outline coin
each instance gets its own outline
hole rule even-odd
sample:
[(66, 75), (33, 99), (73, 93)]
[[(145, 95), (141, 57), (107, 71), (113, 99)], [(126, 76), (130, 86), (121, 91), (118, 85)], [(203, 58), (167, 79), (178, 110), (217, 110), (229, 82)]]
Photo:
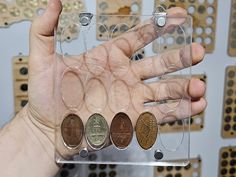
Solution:
[(68, 114), (64, 119), (61, 125), (61, 132), (64, 143), (67, 147), (71, 148), (75, 148), (79, 146), (81, 144), (84, 132), (84, 126), (82, 121), (79, 116), (78, 116), (74, 114)]
[(137, 140), (139, 144), (144, 150), (148, 150), (149, 149), (155, 144), (157, 136), (158, 129), (157, 128), (157, 122), (155, 117), (152, 113), (146, 112), (144, 113), (142, 113), (139, 117), (136, 124), (136, 132)]
[(133, 135), (133, 128), (132, 123), (128, 116), (124, 113), (119, 113), (117, 114), (116, 114), (112, 121), (110, 129), (110, 133), (111, 139), (113, 143), (117, 148), (122, 149), (126, 148), (130, 143), (132, 139)]
[(85, 126), (85, 135), (87, 142), (92, 149), (97, 150), (101, 149), (104, 146), (108, 139), (109, 129), (109, 127), (105, 119), (102, 115), (96, 113), (91, 116), (90, 117), (87, 122)]

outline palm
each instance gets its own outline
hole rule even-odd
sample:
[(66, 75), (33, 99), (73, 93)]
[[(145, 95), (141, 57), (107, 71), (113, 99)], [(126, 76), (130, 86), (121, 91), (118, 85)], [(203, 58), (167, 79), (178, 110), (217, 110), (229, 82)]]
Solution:
[[(59, 69), (56, 76), (54, 74), (55, 71), (53, 65), (53, 55), (46, 56), (39, 60), (36, 58), (31, 57), (30, 67), (29, 90), (29, 104), (34, 113), (43, 119), (44, 122), (49, 123), (53, 123), (55, 119), (55, 104), (57, 100), (55, 100), (54, 90), (55, 78), (62, 78), (60, 86), (56, 89), (62, 90), (62, 95), (59, 95), (59, 102), (62, 101), (62, 107), (63, 111), (76, 109), (82, 113), (81, 117), (85, 117), (94, 112), (99, 112), (110, 118), (117, 112), (122, 111), (127, 112), (128, 110), (132, 117), (138, 117), (134, 115), (137, 114), (131, 100), (133, 96), (131, 92), (135, 88), (139, 88), (141, 80), (136, 76), (131, 67), (129, 57), (124, 54), (124, 52), (114, 45), (106, 44), (103, 46), (99, 46), (84, 55), (63, 59), (58, 54), (58, 67)], [(143, 99), (137, 97), (136, 101), (140, 101), (140, 105), (143, 103)], [(112, 53), (107, 53), (106, 47), (108, 47)], [(135, 93), (135, 95), (143, 95), (143, 93)], [(86, 90), (80, 90), (80, 88), (86, 88)], [(82, 87), (78, 87), (80, 83)], [(143, 90), (139, 89), (135, 92)], [(99, 57), (96, 57), (99, 52)], [(74, 88), (79, 88), (76, 90), (72, 88)], [(82, 98), (86, 95), (85, 99)], [(71, 63), (73, 63), (73, 68), (71, 64)]]

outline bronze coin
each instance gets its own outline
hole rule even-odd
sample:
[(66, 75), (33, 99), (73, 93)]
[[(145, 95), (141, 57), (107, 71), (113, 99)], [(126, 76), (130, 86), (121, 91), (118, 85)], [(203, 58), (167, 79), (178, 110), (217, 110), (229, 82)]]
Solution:
[(84, 126), (82, 121), (79, 116), (78, 116), (74, 114), (69, 114), (69, 115), (65, 117), (61, 125), (61, 132), (64, 143), (67, 147), (71, 148), (75, 148), (79, 146), (81, 144), (84, 132)]
[(136, 132), (137, 140), (139, 144), (144, 150), (148, 150), (149, 149), (155, 144), (157, 136), (158, 131), (157, 126), (157, 122), (155, 117), (152, 113), (146, 112), (144, 113), (142, 113), (139, 117), (136, 124)]
[(128, 116), (124, 113), (119, 113), (117, 114), (116, 114), (112, 121), (110, 129), (110, 133), (111, 139), (113, 143), (117, 148), (122, 149), (126, 148), (130, 143), (132, 139), (133, 135), (133, 128), (132, 123)]

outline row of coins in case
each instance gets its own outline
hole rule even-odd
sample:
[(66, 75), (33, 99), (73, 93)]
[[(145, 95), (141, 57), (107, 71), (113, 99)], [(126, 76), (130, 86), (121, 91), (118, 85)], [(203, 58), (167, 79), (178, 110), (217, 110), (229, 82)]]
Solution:
[[(109, 128), (108, 124), (105, 118), (100, 114), (96, 113), (90, 116), (86, 123), (85, 128), (81, 119), (78, 115), (74, 114), (70, 114), (65, 117), (61, 124), (61, 133), (63, 141), (67, 148), (72, 149), (76, 149), (82, 142), (84, 136), (90, 148), (94, 150), (100, 150), (105, 146), (111, 141), (114, 146), (121, 150), (127, 148), (132, 141), (134, 129), (131, 121), (128, 115), (122, 112), (115, 114), (113, 119)], [(152, 113), (148, 112), (143, 112), (139, 117), (137, 121), (135, 130), (138, 143), (144, 150), (148, 150), (155, 144), (157, 137), (158, 130), (156, 117)]]

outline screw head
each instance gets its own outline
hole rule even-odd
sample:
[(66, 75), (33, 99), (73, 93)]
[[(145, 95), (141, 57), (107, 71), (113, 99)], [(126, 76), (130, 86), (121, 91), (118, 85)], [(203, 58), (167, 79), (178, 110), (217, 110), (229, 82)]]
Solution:
[(155, 159), (157, 160), (161, 160), (164, 156), (162, 152), (160, 151), (162, 150), (156, 150), (154, 154)]
[(80, 22), (82, 26), (86, 26), (89, 25), (90, 21), (89, 17), (85, 16), (84, 16), (80, 18)]
[(159, 17), (158, 17), (156, 21), (156, 22), (159, 27), (161, 27), (165, 26), (166, 22), (166, 18), (163, 16)]
[(88, 153), (89, 155), (87, 148), (85, 148), (81, 150), (79, 154), (82, 158), (84, 158), (88, 157)]

